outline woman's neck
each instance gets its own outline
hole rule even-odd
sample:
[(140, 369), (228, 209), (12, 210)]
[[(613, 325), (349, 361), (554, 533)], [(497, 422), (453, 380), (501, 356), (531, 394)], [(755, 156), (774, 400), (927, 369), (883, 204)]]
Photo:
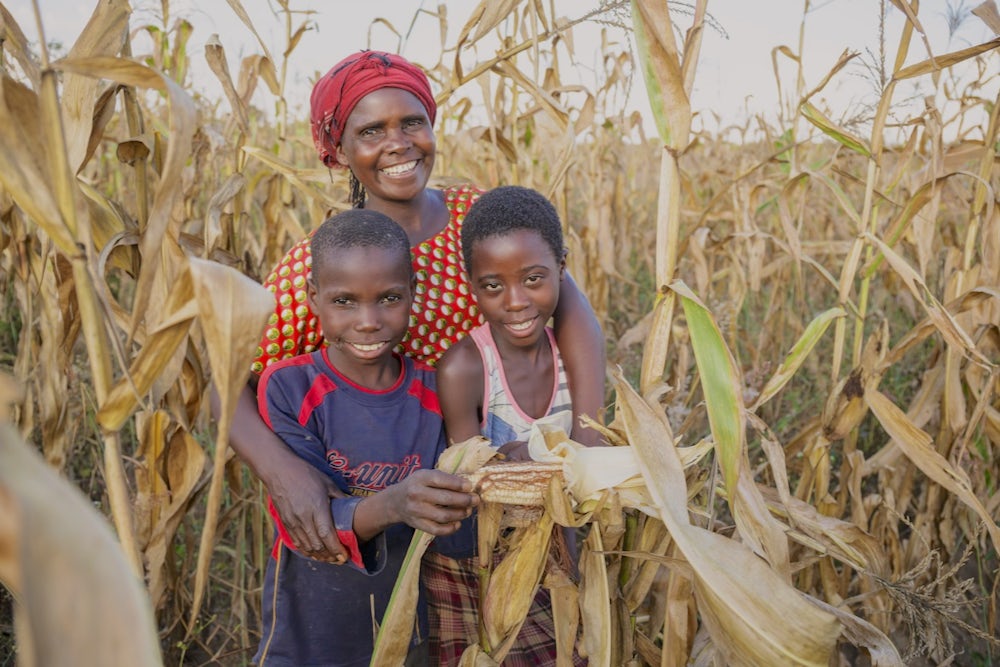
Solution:
[(426, 188), (417, 198), (406, 201), (395, 201), (368, 197), (365, 203), (365, 208), (385, 214), (399, 224), (407, 234), (411, 245), (415, 245), (439, 233), (448, 225), (449, 213), (444, 201), (444, 197), (442, 191)]

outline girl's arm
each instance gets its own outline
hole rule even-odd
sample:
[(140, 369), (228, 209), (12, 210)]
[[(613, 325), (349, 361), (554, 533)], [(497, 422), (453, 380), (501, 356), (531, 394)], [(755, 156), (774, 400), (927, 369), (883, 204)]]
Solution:
[(440, 360), (437, 367), (437, 391), (449, 443), (458, 443), (480, 434), (481, 407), (483, 402), (484, 379), (482, 361), (473, 341), (469, 338), (465, 338), (451, 347)]
[(579, 422), (579, 416), (585, 414), (597, 421), (603, 412), (606, 365), (605, 341), (600, 325), (586, 297), (579, 289), (567, 270), (561, 286), (559, 301), (554, 317), (554, 332), (567, 374), (573, 403), (574, 426), (570, 436), (573, 440), (589, 446), (602, 444), (600, 434), (596, 430), (582, 427)]

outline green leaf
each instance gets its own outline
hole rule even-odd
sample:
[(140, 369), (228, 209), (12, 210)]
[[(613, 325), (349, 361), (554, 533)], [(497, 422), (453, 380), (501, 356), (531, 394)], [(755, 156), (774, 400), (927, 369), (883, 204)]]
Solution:
[(802, 115), (823, 132), (834, 139), (839, 143), (856, 152), (869, 158), (874, 157), (863, 139), (849, 132), (845, 129), (837, 125), (811, 104), (807, 102), (801, 105)]
[(752, 413), (781, 390), (794, 375), (823, 335), (832, 321), (845, 316), (846, 312), (842, 308), (836, 307), (823, 312), (811, 321), (804, 332), (794, 345), (777, 370), (766, 383), (758, 397), (749, 409)]
[(745, 438), (743, 419), (742, 382), (734, 361), (719, 329), (710, 312), (683, 281), (675, 281), (669, 288), (681, 297), (701, 382), (711, 429), (729, 498), (735, 497)]

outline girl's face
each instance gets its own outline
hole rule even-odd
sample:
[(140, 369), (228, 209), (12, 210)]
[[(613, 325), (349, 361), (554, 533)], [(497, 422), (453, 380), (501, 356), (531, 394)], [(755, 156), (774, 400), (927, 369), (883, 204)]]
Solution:
[(538, 344), (544, 334), (544, 328), (555, 311), (566, 261), (554, 256), (551, 248), (536, 231), (521, 229), (502, 235), (483, 238), (472, 246), (470, 282), (480, 310), (491, 326), (496, 340), (517, 347), (528, 347)]
[(347, 119), (341, 141), (337, 148), (337, 159), (340, 164), (348, 167), (366, 190), (369, 197), (390, 201), (411, 201), (424, 191), (432, 171), (436, 150), (434, 134), (426, 110), (417, 97), (407, 91), (396, 88), (384, 88), (368, 94), (359, 101)]
[(408, 328), (413, 284), (408, 255), (395, 248), (353, 247), (327, 251), (329, 255), (318, 262), (314, 258), (312, 278), (309, 283), (308, 295), (312, 310), (318, 316), (324, 336), (330, 344), (328, 355), (340, 371), (352, 378), (360, 376), (360, 369), (386, 363), (392, 351), (402, 340)]

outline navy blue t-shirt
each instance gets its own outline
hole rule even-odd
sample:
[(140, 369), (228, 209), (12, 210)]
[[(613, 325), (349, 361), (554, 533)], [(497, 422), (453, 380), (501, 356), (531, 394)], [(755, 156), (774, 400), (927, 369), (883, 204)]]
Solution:
[[(263, 636), (255, 661), (263, 666), (343, 666), (368, 665), (373, 647), (376, 623), (381, 620), (413, 532), (407, 525), (394, 525), (366, 544), (358, 544), (350, 525), (356, 501), (400, 481), (417, 469), (433, 467), (446, 442), (433, 368), (402, 356), (400, 379), (386, 391), (373, 391), (353, 383), (334, 368), (324, 350), (284, 360), (267, 367), (258, 386), (259, 412), (271, 429), (301, 457), (325, 473), (350, 497), (331, 501), (332, 509), (340, 540), (351, 552), (351, 563), (339, 566), (315, 561), (297, 553), (272, 508), (279, 533), (265, 575), (262, 606)], [(423, 641), (427, 632), (422, 603), (413, 642)]]

